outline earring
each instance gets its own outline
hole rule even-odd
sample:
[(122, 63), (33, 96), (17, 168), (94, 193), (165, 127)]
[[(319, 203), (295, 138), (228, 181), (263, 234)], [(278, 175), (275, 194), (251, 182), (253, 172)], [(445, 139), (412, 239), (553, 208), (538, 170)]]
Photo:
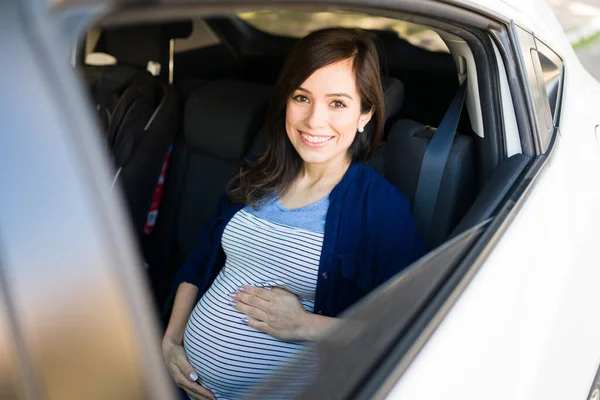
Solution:
[(364, 127), (359, 127), (358, 130), (359, 133), (363, 133), (364, 131)]

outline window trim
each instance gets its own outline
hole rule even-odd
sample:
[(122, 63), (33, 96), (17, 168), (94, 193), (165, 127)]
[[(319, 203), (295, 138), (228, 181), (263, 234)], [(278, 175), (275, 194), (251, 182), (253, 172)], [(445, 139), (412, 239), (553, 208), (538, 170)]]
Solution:
[[(561, 109), (562, 111), (562, 98), (565, 79), (565, 68), (564, 59), (551, 47), (541, 40), (534, 34), (534, 39), (536, 43), (537, 51), (554, 64), (555, 67), (560, 70), (557, 92), (556, 104), (552, 113), (552, 120), (555, 128), (559, 128)], [(546, 85), (544, 81), (544, 89)], [(543, 74), (543, 70), (540, 72)], [(547, 90), (546, 93), (548, 95)], [(543, 82), (543, 75), (542, 79)]]
[(517, 56), (521, 62), (521, 75), (524, 89), (527, 94), (527, 107), (531, 121), (535, 121), (532, 125), (533, 141), (536, 155), (549, 154), (558, 132), (557, 123), (560, 119), (560, 115), (564, 77), (564, 65), (558, 66), (561, 70), (555, 113), (553, 116), (551, 111), (538, 53), (541, 49), (545, 57), (554, 60), (562, 60), (558, 54), (536, 38), (534, 33), (518, 26), (513, 22), (511, 28), (515, 42)]

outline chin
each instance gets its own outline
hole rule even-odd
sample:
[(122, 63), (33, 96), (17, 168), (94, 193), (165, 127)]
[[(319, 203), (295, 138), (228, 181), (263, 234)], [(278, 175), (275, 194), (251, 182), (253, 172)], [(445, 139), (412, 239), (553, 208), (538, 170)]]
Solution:
[(332, 158), (331, 155), (327, 154), (319, 154), (318, 152), (304, 151), (297, 152), (304, 163), (308, 163), (315, 164), (324, 163), (328, 161)]

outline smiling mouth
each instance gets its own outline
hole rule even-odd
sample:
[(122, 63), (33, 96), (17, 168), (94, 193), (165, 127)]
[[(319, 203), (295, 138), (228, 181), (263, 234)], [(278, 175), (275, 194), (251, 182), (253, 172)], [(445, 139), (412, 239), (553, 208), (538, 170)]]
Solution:
[(309, 143), (314, 144), (322, 144), (326, 143), (330, 141), (335, 137), (331, 136), (315, 136), (307, 134), (301, 131), (299, 131), (303, 140)]

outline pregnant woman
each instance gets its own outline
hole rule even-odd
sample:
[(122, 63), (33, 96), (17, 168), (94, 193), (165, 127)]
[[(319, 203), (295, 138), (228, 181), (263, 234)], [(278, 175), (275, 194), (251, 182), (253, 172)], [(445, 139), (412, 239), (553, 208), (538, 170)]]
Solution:
[[(375, 44), (364, 31), (335, 28), (314, 32), (298, 42), (287, 59), (273, 93), (268, 114), (268, 150), (257, 161), (245, 163), (218, 205), (216, 216), (202, 231), (199, 246), (182, 266), (176, 278), (177, 292), (171, 317), (163, 341), (163, 353), (173, 379), (192, 399), (235, 400), (245, 395), (333, 325), (339, 314), (422, 255), (425, 248), (417, 233), (408, 202), (401, 192), (365, 164), (378, 148), (382, 135), (384, 108), (379, 59)], [(314, 361), (306, 357), (306, 368), (316, 371)]]

